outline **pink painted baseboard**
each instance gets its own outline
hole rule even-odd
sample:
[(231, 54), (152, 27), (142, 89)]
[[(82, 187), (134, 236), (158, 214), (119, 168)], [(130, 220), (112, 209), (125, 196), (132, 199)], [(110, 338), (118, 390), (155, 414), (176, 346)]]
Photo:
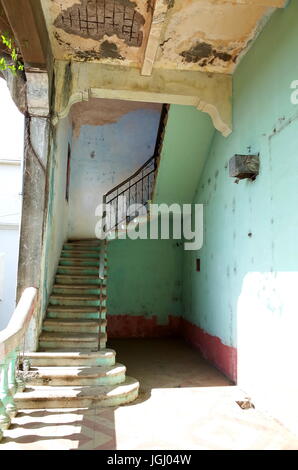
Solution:
[(203, 356), (205, 358), (213, 364), (236, 384), (237, 381), (237, 348), (223, 344), (220, 338), (209, 334), (199, 327), (191, 323), (184, 319), (181, 319), (181, 328), (184, 339), (197, 349), (199, 349)]
[(126, 315), (109, 315), (108, 317), (107, 330), (108, 338), (151, 338), (180, 336), (179, 332), (181, 321), (180, 317), (169, 316), (168, 324), (164, 325), (158, 324), (156, 315), (151, 317)]
[(221, 339), (208, 333), (199, 327), (179, 317), (169, 316), (168, 324), (164, 325), (158, 325), (156, 316), (151, 317), (126, 315), (108, 315), (108, 329), (107, 327), (108, 338), (149, 338), (172, 337), (182, 337), (195, 348), (199, 350), (204, 357), (213, 364), (236, 384), (237, 378), (237, 348), (229, 346), (222, 343)]

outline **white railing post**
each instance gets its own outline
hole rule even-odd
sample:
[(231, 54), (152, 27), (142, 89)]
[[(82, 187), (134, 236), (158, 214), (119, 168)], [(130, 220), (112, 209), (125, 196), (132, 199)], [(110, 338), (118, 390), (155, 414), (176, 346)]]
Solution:
[(8, 386), (11, 393), (13, 395), (17, 392), (18, 386), (16, 378), (16, 368), (18, 357), (18, 351), (16, 348), (16, 350), (9, 354), (8, 359), (9, 359), (8, 378)]
[(0, 363), (1, 372), (0, 375), (0, 398), (5, 408), (6, 412), (10, 417), (14, 417), (17, 412), (17, 408), (13, 399), (13, 397), (9, 388), (8, 380), (8, 376), (9, 366), (11, 361), (9, 355), (5, 357), (7, 358), (2, 359)]
[(5, 393), (3, 392), (5, 383), (6, 368), (3, 359), (0, 363), (0, 431), (8, 429), (11, 423), (11, 420), (6, 409), (6, 406), (4, 401), (3, 398), (5, 398)]
[(0, 431), (8, 429), (11, 423), (11, 420), (9, 416), (6, 411), (5, 407), (1, 400), (0, 401)]

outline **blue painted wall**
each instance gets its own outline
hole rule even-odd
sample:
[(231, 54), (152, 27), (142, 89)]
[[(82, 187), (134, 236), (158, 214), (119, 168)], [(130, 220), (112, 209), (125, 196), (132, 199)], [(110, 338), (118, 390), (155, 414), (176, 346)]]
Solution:
[(142, 109), (125, 114), (115, 123), (99, 126), (83, 125), (78, 138), (73, 137), (72, 148), (70, 197), (69, 238), (95, 238), (95, 226), (98, 219), (95, 215), (95, 208), (102, 202), (102, 198), (105, 193), (130, 175), (136, 170), (149, 158), (153, 155), (155, 146), (160, 116), (159, 110)]

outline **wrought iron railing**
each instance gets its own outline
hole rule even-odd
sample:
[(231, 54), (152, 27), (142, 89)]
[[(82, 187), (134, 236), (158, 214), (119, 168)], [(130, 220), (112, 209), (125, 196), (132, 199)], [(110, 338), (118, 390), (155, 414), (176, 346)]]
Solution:
[[(103, 200), (103, 204), (109, 204), (112, 210), (109, 213), (111, 217), (107, 217), (107, 213), (105, 211), (106, 219), (106, 231), (124, 229), (126, 224), (137, 216), (147, 215), (148, 203), (152, 199), (156, 178), (163, 142), (168, 115), (169, 105), (165, 104), (162, 108), (154, 153), (154, 155), (149, 159), (132, 175), (105, 194)], [(139, 206), (137, 210), (128, 210), (133, 205)]]
[[(149, 202), (152, 197), (154, 186), (156, 170), (157, 168), (155, 155), (149, 159), (132, 175), (105, 194), (102, 202), (106, 205), (110, 205), (111, 210), (109, 211), (110, 217), (108, 217), (108, 230), (118, 230), (125, 227), (123, 226), (137, 216), (147, 215), (148, 200)], [(129, 210), (133, 205), (138, 206), (138, 210)]]

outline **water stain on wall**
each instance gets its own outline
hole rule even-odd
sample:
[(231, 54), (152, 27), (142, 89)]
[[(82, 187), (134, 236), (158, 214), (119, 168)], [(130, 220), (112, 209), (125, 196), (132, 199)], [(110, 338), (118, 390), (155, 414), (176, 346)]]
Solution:
[(224, 62), (228, 62), (232, 60), (236, 60), (236, 56), (234, 59), (232, 55), (226, 52), (216, 50), (211, 44), (204, 42), (199, 41), (193, 46), (191, 48), (180, 53), (180, 55), (184, 58), (185, 62), (192, 63), (197, 63), (203, 67), (211, 64), (216, 60), (214, 59), (219, 59)]
[(106, 40), (107, 41), (102, 42), (100, 46), (100, 57), (103, 58), (107, 58), (118, 59), (123, 60), (124, 59), (119, 52), (117, 44), (110, 42)]

